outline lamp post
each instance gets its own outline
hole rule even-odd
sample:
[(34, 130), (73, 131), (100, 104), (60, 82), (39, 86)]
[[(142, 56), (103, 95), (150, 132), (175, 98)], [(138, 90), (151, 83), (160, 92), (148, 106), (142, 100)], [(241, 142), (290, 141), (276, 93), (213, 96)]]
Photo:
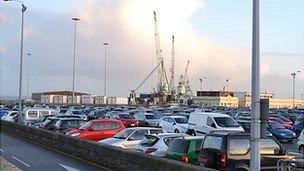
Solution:
[(72, 104), (74, 104), (75, 90), (75, 69), (76, 65), (75, 67), (76, 63), (76, 31), (77, 21), (81, 20), (80, 19), (76, 17), (73, 17), (72, 19), (74, 22), (74, 40), (73, 55), (73, 83), (72, 90), (73, 88), (72, 93)]
[(200, 84), (200, 91), (204, 90), (203, 89), (203, 80), (206, 80), (208, 78), (206, 77), (202, 77), (204, 78), (199, 78)]
[[(6, 1), (11, 1), (20, 2), (21, 4), (21, 8), (22, 6), (21, 10), (22, 14), (21, 19), (21, 33), (20, 50), (20, 60), (19, 77), (19, 110), (19, 114), (18, 116), (22, 116), (20, 115), (22, 111), (22, 74), (23, 58), (23, 40), (24, 24), (24, 14), (27, 8), (24, 4), (23, 1), (15, 0), (3, 0)], [(19, 124), (20, 123), (20, 119), (19, 119), (20, 117), (18, 119)]]
[(103, 43), (104, 47), (104, 60), (105, 58), (104, 65), (104, 80), (105, 78), (104, 83), (104, 96), (108, 95), (107, 94), (107, 47), (109, 44), (110, 43), (105, 43), (107, 42)]
[(260, 88), (260, 42), (259, 37), (260, 39), (259, 18), (260, 18), (259, 13), (259, 0), (253, 0), (253, 7), (252, 30), (252, 68), (251, 75), (252, 73), (251, 82), (252, 95), (251, 99), (252, 103), (251, 109), (252, 109), (251, 117), (250, 148), (250, 171), (255, 171), (260, 170), (260, 130)]
[(299, 73), (300, 73), (300, 71), (296, 71), (291, 73), (292, 79), (292, 107), (295, 108), (295, 82), (296, 74)]
[(29, 90), (29, 84), (30, 70), (30, 59), (31, 53), (27, 53), (27, 54), (28, 59), (27, 57), (28, 61), (27, 65), (28, 63), (27, 70), (27, 97), (31, 96), (30, 95)]

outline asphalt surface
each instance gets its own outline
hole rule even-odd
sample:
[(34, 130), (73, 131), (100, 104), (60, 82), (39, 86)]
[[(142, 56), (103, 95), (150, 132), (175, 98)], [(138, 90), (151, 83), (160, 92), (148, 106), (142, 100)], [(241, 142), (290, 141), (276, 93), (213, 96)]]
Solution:
[(48, 149), (36, 144), (30, 142), (26, 140), (20, 139), (10, 135), (0, 132), (0, 137), (1, 141), (0, 148), (0, 155), (8, 161), (16, 166), (22, 170), (27, 171), (87, 171), (105, 171), (109, 169), (99, 166), (71, 157), (67, 154), (57, 152), (51, 149)]

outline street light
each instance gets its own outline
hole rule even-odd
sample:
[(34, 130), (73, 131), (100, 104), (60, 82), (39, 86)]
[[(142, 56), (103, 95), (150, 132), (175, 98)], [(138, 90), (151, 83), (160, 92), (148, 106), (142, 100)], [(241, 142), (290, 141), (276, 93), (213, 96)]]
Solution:
[(225, 81), (225, 85), (223, 86), (223, 90), (224, 92), (226, 88), (229, 81), (229, 79), (226, 79)]
[(208, 78), (206, 77), (202, 77), (204, 78), (199, 78), (200, 84), (200, 89), (202, 92), (203, 88), (203, 80), (206, 80)]
[[(20, 48), (20, 60), (19, 77), (19, 110), (19, 114), (18, 116), (21, 116), (22, 108), (22, 74), (23, 58), (23, 40), (24, 24), (24, 12), (26, 11), (27, 7), (25, 6), (23, 1), (17, 0), (3, 0), (6, 1), (13, 1), (22, 3), (21, 6), (22, 7), (21, 10), (22, 14), (21, 23), (21, 38), (20, 45), (21, 43)], [(20, 117), (18, 118), (18, 122), (20, 122)]]
[(27, 97), (31, 96), (28, 94), (30, 94), (29, 91), (29, 82), (30, 72), (29, 74), (30, 70), (30, 59), (31, 53), (27, 53), (28, 59), (27, 74)]
[(295, 108), (295, 80), (296, 74), (302, 72), (300, 71), (295, 71), (291, 73), (292, 79), (293, 77), (292, 84), (292, 107)]
[(74, 17), (72, 19), (74, 22), (74, 42), (73, 57), (73, 85), (72, 90), (73, 88), (72, 97), (72, 104), (74, 104), (75, 90), (75, 73), (76, 57), (76, 29), (77, 21), (78, 21), (81, 19)]
[(104, 57), (105, 55), (104, 59), (105, 57), (104, 70), (104, 80), (105, 78), (104, 85), (104, 96), (108, 95), (107, 94), (106, 90), (107, 92), (107, 47), (109, 44), (110, 43), (105, 43), (107, 42), (103, 43), (105, 50), (105, 52)]

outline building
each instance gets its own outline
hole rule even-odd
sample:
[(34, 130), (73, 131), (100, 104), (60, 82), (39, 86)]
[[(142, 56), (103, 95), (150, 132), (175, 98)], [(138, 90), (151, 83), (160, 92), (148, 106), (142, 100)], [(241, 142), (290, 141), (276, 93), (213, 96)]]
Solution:
[(238, 107), (238, 98), (234, 96), (234, 93), (229, 91), (197, 91), (197, 97), (196, 95), (193, 99), (193, 103), (205, 106), (214, 106), (231, 107)]
[[(34, 101), (38, 103), (55, 104), (63, 104), (72, 103), (72, 98), (73, 92), (71, 91), (49, 91), (51, 92), (46, 92), (32, 93), (32, 97), (31, 97)], [(74, 103), (76, 104), (80, 104), (81, 102), (81, 97), (86, 95), (90, 95), (87, 93), (79, 92), (75, 92)]]
[[(272, 108), (292, 108), (293, 106), (293, 99), (291, 98), (282, 99), (278, 98), (275, 98), (273, 93), (269, 93), (265, 92), (266, 93), (260, 93), (260, 98), (263, 99), (269, 99), (269, 107)], [(239, 107), (250, 107), (251, 105), (251, 93), (247, 92), (234, 92), (235, 96), (238, 97), (239, 101)], [(304, 100), (296, 99), (295, 99), (294, 103), (295, 107), (304, 107)]]

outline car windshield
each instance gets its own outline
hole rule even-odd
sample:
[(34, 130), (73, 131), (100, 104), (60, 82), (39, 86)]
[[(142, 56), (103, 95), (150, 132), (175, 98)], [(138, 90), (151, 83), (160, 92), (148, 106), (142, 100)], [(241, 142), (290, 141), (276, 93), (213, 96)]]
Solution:
[(66, 113), (68, 109), (62, 109), (61, 108), (60, 113)]
[(183, 117), (179, 118), (174, 118), (175, 121), (180, 124), (184, 124), (188, 123), (188, 120), (185, 118), (181, 118)]
[(88, 122), (87, 122), (80, 127), (78, 128), (81, 130), (85, 130), (89, 128), (92, 124), (92, 122), (90, 121)]
[(123, 119), (134, 119), (131, 115), (127, 114), (119, 114), (119, 117)]
[(231, 118), (229, 117), (214, 117), (214, 119), (218, 126), (219, 125), (221, 127), (237, 127), (239, 126), (237, 122)]
[(129, 129), (125, 129), (116, 134), (113, 138), (121, 139), (125, 139), (135, 130)]
[(283, 125), (279, 124), (272, 124), (269, 126), (273, 129), (285, 129), (285, 127)]
[(145, 118), (149, 120), (150, 119), (157, 119), (155, 115), (144, 115), (147, 117)]

